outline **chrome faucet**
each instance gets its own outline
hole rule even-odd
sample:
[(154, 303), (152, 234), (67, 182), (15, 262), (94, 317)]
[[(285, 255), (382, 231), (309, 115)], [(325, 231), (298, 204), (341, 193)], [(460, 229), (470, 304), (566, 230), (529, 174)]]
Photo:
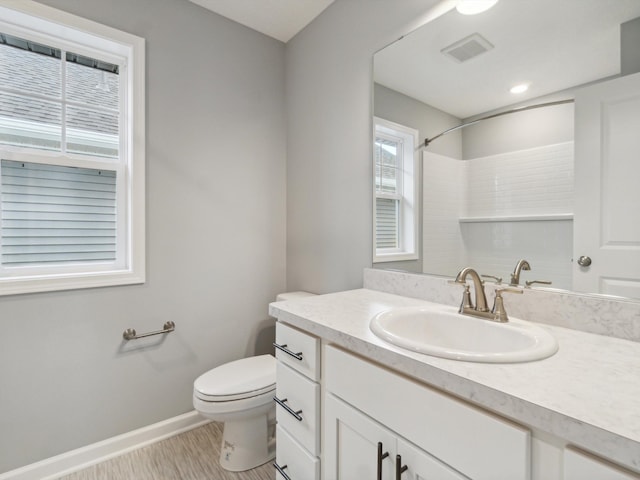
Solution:
[[(496, 289), (494, 304), (491, 310), (488, 309), (485, 291), (483, 282), (477, 272), (469, 266), (460, 271), (452, 283), (459, 284), (464, 287), (463, 299), (459, 309), (459, 313), (492, 320), (499, 322), (508, 322), (508, 316), (504, 307), (502, 293), (511, 293), (522, 294), (523, 290), (512, 288), (504, 288)], [(474, 284), (475, 296), (475, 307), (471, 300), (469, 286), (466, 282), (467, 276), (471, 276)]]
[(530, 265), (527, 260), (521, 259), (517, 263), (513, 273), (512, 272), (511, 277), (510, 286), (519, 286), (521, 270), (528, 271), (531, 269)]

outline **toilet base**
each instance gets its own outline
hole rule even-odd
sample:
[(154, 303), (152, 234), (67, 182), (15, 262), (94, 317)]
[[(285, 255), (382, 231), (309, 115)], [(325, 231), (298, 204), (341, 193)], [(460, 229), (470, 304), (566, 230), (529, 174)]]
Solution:
[(235, 472), (248, 470), (259, 466), (275, 458), (275, 420), (265, 413), (257, 416), (235, 420), (229, 420), (224, 423), (223, 437), (221, 444), (220, 465), (226, 470)]

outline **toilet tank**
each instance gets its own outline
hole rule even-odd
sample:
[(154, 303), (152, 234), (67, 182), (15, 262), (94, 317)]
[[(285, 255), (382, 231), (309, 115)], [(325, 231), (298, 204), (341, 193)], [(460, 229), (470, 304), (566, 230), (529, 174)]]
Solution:
[(276, 301), (281, 301), (292, 300), (306, 297), (315, 296), (315, 294), (303, 291), (297, 291), (295, 292), (289, 292), (278, 294), (276, 298)]

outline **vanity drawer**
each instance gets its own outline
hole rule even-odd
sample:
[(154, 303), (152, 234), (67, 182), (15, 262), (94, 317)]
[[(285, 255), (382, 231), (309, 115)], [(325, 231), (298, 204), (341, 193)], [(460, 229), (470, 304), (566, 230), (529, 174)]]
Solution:
[[(320, 480), (320, 463), (319, 458), (312, 456), (306, 451), (282, 428), (278, 425), (277, 430), (277, 445), (276, 462), (283, 470), (290, 480)], [(276, 480), (286, 480), (278, 471), (276, 475)]]
[(320, 350), (320, 344), (319, 339), (282, 323), (278, 322), (276, 325), (276, 358), (281, 362), (287, 365), (313, 380), (318, 381), (320, 378), (320, 364), (319, 360)]
[(449, 466), (474, 480), (528, 480), (530, 476), (530, 434), (528, 430), (404, 376), (332, 346), (327, 346), (324, 352), (326, 389)]
[(319, 410), (320, 386), (278, 361), (277, 365), (276, 399), (276, 416), (278, 424), (290, 434), (305, 448), (313, 455), (319, 455)]

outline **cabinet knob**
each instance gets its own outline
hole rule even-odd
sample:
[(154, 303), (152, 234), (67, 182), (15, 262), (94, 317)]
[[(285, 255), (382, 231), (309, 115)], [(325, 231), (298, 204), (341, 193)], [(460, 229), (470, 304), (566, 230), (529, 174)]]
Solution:
[(377, 477), (376, 475), (377, 480), (382, 480), (382, 460), (388, 457), (389, 456), (389, 452), (384, 452), (383, 454), (383, 446), (382, 442), (378, 442), (377, 447)]
[(402, 463), (401, 455), (396, 455), (396, 480), (401, 480), (402, 473), (404, 473), (408, 468), (407, 464), (403, 466)]
[(590, 257), (588, 256), (580, 256), (577, 262), (580, 266), (585, 267), (587, 267), (591, 265), (592, 263), (592, 261)]

